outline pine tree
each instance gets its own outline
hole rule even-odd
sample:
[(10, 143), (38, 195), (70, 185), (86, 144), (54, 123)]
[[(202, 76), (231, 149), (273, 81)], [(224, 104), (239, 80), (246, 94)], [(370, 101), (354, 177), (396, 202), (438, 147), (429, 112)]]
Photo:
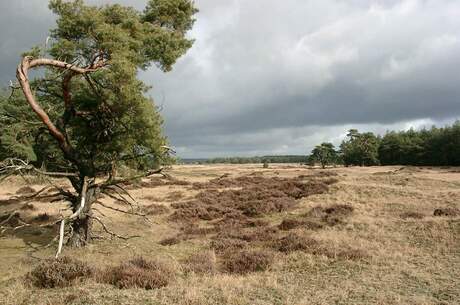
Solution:
[[(71, 246), (84, 246), (91, 240), (91, 222), (96, 218), (90, 210), (99, 192), (109, 192), (111, 187), (124, 181), (110, 175), (117, 164), (127, 164), (150, 170), (138, 176), (143, 176), (154, 173), (153, 165), (159, 163), (166, 140), (161, 131), (162, 120), (151, 98), (146, 96), (149, 87), (138, 79), (138, 71), (154, 65), (164, 71), (170, 71), (173, 65), (192, 45), (193, 41), (186, 37), (186, 32), (192, 28), (196, 11), (191, 0), (150, 0), (143, 11), (120, 5), (93, 6), (85, 4), (83, 0), (50, 0), (49, 7), (57, 16), (57, 26), (52, 30), (46, 48), (35, 47), (24, 55), (17, 70), (17, 77), (22, 95), (15, 94), (12, 99), (17, 107), (5, 111), (4, 102), (0, 109), (2, 118), (25, 132), (17, 134), (14, 129), (7, 135), (2, 133), (1, 147), (15, 152), (16, 157), (37, 162), (43, 161), (60, 172), (47, 174), (68, 177), (75, 191), (63, 193), (71, 203), (73, 215), (69, 219), (72, 233), (68, 241)], [(35, 80), (29, 79), (29, 71), (41, 68), (45, 71)], [(104, 182), (96, 183), (96, 177), (109, 176)], [(31, 169), (27, 161), (18, 164), (10, 160), (14, 164)]]

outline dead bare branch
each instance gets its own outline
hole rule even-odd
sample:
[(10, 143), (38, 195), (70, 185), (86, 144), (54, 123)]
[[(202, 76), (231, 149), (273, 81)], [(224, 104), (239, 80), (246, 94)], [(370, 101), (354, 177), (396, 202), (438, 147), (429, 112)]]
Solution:
[(102, 193), (113, 199), (124, 203), (128, 205), (133, 209), (133, 205), (129, 201), (122, 197), (118, 197), (110, 193), (105, 190), (103, 191), (102, 192)]
[(162, 174), (163, 168), (159, 168), (161, 169), (153, 170), (149, 171), (145, 173), (133, 176), (123, 179), (115, 179), (109, 180), (99, 185), (98, 186), (102, 188), (105, 188), (109, 186), (117, 185), (132, 181), (137, 179), (144, 178), (157, 174)]
[(64, 235), (65, 223), (65, 219), (62, 219), (61, 222), (59, 234), (59, 243), (57, 252), (55, 256), (55, 258), (58, 258), (62, 250), (63, 244)]
[(71, 215), (68, 217), (61, 220), (60, 230), (59, 237), (59, 243), (57, 252), (55, 258), (58, 258), (62, 250), (65, 230), (65, 221), (68, 220), (72, 220), (78, 217), (79, 217), (85, 206), (86, 200), (86, 194), (88, 187), (88, 178), (84, 176), (83, 183), (83, 184), (81, 192), (81, 199), (79, 208)]
[[(125, 189), (122, 186), (118, 185), (113, 185), (113, 186), (106, 188), (110, 190), (111, 190), (117, 194), (122, 200), (133, 208), (133, 204), (128, 201), (122, 194), (126, 195), (134, 204), (137, 208), (139, 208), (139, 204), (135, 198)], [(120, 191), (116, 190), (119, 189)]]
[(26, 199), (31, 199), (35, 198), (42, 193), (50, 188), (50, 186), (46, 186), (33, 194), (29, 195), (21, 196), (15, 196), (11, 198), (14, 199), (19, 199), (17, 200)]
[(118, 212), (131, 215), (143, 217), (144, 217), (148, 216), (145, 214), (133, 212), (123, 210), (113, 207), (106, 205), (99, 201), (94, 202), (100, 205), (105, 208)]
[(127, 237), (119, 235), (109, 230), (102, 220), (99, 217), (91, 215), (86, 215), (89, 217), (97, 221), (102, 227), (105, 232), (113, 237), (115, 237), (124, 240), (129, 240), (129, 239), (141, 237), (142, 236), (137, 235), (133, 236), (127, 236)]
[(35, 167), (26, 161), (20, 159), (14, 158), (9, 158), (0, 162), (0, 175), (6, 175), (0, 179), (0, 183), (8, 177), (15, 174), (20, 174), (24, 175), (23, 171), (24, 172), (34, 172), (41, 175), (53, 177), (78, 177), (78, 174), (74, 173), (54, 172), (49, 172), (41, 170)]

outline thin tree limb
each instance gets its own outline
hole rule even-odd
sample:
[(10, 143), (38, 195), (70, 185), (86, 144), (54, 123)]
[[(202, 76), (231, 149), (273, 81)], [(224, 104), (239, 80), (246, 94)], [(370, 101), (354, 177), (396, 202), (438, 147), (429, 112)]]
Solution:
[(127, 237), (119, 235), (109, 230), (102, 220), (99, 217), (91, 215), (87, 215), (87, 216), (96, 220), (102, 227), (105, 232), (113, 237), (114, 237), (125, 240), (129, 240), (129, 239), (141, 237), (141, 236), (136, 235), (134, 236), (129, 236)]
[(65, 219), (62, 219), (61, 221), (59, 237), (59, 243), (57, 252), (55, 256), (56, 260), (60, 254), (62, 250), (63, 245), (64, 233), (65, 223)]
[(99, 201), (95, 202), (105, 208), (118, 212), (131, 215), (143, 217), (144, 217), (148, 216), (145, 214), (133, 212), (131, 212), (123, 210), (113, 207), (106, 205)]
[(149, 171), (145, 173), (133, 176), (123, 179), (115, 179), (109, 180), (99, 185), (102, 188), (109, 186), (117, 185), (141, 178), (149, 177), (150, 176), (156, 174), (161, 174), (163, 170), (163, 168), (159, 168), (161, 169), (153, 170)]
[[(15, 173), (21, 173), (23, 171), (32, 171), (39, 174), (46, 176), (57, 177), (76, 177), (80, 176), (76, 173), (54, 172), (49, 172), (41, 170), (37, 168), (25, 161), (20, 159), (14, 158), (10, 158), (0, 162), (0, 174), (5, 174), (9, 176)], [(3, 177), (0, 181), (0, 182), (7, 178)]]

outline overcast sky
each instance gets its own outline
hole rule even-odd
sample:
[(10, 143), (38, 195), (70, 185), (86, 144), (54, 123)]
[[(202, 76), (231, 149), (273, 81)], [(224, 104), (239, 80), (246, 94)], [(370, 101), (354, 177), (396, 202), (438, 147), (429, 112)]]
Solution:
[[(193, 48), (177, 62), (173, 71), (165, 74), (153, 68), (141, 74), (142, 79), (153, 88), (151, 94), (162, 108), (166, 134), (182, 158), (274, 154), (306, 154), (318, 143), (328, 141), (339, 144), (349, 128), (382, 133), (389, 129), (404, 129), (449, 124), (460, 118), (460, 1), (456, 0), (246, 0), (196, 0), (196, 5), (200, 9), (194, 29), (188, 34), (196, 40)], [(0, 81), (4, 85), (13, 78), (20, 52), (45, 41), (49, 29), (55, 21), (48, 9), (46, 0), (0, 0)], [(142, 8), (146, 0), (94, 0), (90, 3), (122, 3)]]

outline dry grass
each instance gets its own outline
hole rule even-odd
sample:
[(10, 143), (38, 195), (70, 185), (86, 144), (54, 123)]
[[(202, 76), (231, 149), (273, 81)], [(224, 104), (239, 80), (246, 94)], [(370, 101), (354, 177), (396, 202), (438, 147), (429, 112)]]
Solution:
[(211, 248), (214, 249), (217, 253), (221, 254), (226, 252), (229, 251), (231, 252), (240, 250), (245, 248), (248, 247), (249, 243), (243, 240), (238, 239), (234, 238), (217, 238), (219, 239), (212, 240), (210, 244)]
[(407, 211), (409, 212), (405, 212), (399, 215), (403, 219), (422, 219), (426, 216), (425, 215), (419, 212), (411, 211)]
[(204, 274), (211, 275), (217, 273), (216, 254), (212, 251), (205, 251), (201, 252), (198, 252), (191, 255), (185, 260), (184, 264), (184, 268), (187, 273), (192, 272), (196, 274)]
[(20, 209), (20, 210), (25, 211), (34, 211), (38, 209), (32, 204), (28, 203), (24, 204)]
[(180, 191), (175, 191), (170, 193), (169, 193), (167, 197), (166, 198), (167, 201), (171, 201), (173, 202), (178, 201), (184, 198), (184, 193)]
[[(73, 276), (71, 271), (67, 284), (55, 284), (55, 289), (41, 289), (24, 280), (40, 263), (35, 258), (49, 258), (55, 254), (55, 246), (44, 248), (56, 235), (56, 228), (8, 230), (0, 239), (0, 305), (34, 304), (38, 305), (61, 304), (77, 305), (92, 304), (230, 305), (277, 304), (376, 304), (403, 305), (457, 304), (460, 297), (460, 241), (458, 237), (460, 233), (460, 173), (459, 169), (380, 167), (361, 168), (309, 169), (301, 166), (270, 164), (269, 170), (257, 165), (178, 166), (167, 172), (176, 179), (145, 179), (130, 186), (130, 194), (140, 202), (142, 212), (148, 215), (151, 225), (139, 218), (98, 207), (106, 215), (109, 228), (120, 234), (142, 236), (128, 241), (105, 239), (98, 239), (87, 249), (63, 249), (67, 257), (76, 258), (89, 268), (100, 270), (91, 275)], [(57, 202), (50, 205), (38, 198), (29, 202), (12, 198), (20, 187), (29, 186), (36, 190), (43, 188), (43, 184), (27, 184), (20, 179), (12, 179), (0, 188), (0, 216), (13, 210), (18, 212), (3, 226), (13, 227), (23, 221), (34, 222), (34, 217), (45, 213), (55, 220), (66, 204)], [(166, 266), (165, 271), (160, 267), (151, 268), (132, 261), (132, 256), (143, 256), (145, 261), (157, 262), (152, 253)], [(113, 199), (107, 197), (99, 199), (105, 204), (113, 204)], [(95, 223), (95, 233), (103, 236), (103, 229)], [(67, 181), (55, 180), (61, 187), (69, 188)], [(53, 279), (53, 271), (35, 273), (40, 276), (48, 275)], [(184, 214), (173, 221), (171, 217), (176, 212)], [(21, 209), (27, 203), (34, 207)]]
[(170, 246), (175, 245), (181, 242), (181, 238), (180, 238), (177, 236), (171, 236), (173, 237), (168, 237), (163, 239), (160, 241), (159, 242), (160, 245), (165, 246)]
[(161, 215), (166, 214), (170, 212), (170, 210), (167, 206), (160, 204), (151, 204), (147, 206), (143, 209), (145, 210), (147, 215)]
[(17, 196), (18, 195), (30, 195), (35, 193), (36, 191), (35, 189), (29, 186), (25, 186), (20, 188), (16, 191)]

